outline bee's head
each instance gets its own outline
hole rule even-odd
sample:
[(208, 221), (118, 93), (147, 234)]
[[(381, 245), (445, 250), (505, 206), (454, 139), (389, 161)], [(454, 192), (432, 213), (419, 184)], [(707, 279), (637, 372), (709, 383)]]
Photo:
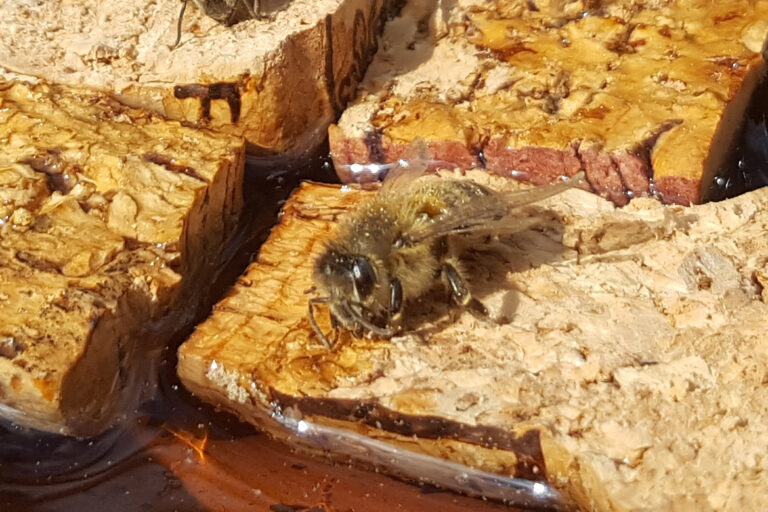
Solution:
[(316, 284), (325, 289), (330, 297), (345, 297), (358, 304), (364, 303), (374, 290), (376, 283), (376, 273), (373, 266), (368, 258), (364, 256), (343, 254), (329, 248), (316, 262), (314, 275)]

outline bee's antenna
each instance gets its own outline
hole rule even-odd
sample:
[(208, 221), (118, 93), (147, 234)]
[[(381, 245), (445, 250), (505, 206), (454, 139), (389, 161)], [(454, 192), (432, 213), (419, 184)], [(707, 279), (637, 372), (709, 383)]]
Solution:
[(175, 49), (179, 44), (181, 39), (182, 33), (182, 26), (183, 18), (186, 8), (188, 0), (182, 0), (182, 4), (177, 23), (177, 37), (175, 42), (172, 49)]
[(328, 303), (328, 297), (322, 297), (320, 298), (313, 298), (309, 299), (308, 304), (308, 317), (311, 325), (315, 333), (319, 339), (328, 349), (332, 349), (333, 345), (331, 344), (323, 333), (316, 321), (314, 317), (314, 312), (313, 305), (317, 303)]

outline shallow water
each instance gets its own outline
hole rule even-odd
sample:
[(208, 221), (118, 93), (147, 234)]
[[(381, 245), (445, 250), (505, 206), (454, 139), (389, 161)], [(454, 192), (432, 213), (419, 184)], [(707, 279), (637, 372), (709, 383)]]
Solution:
[(199, 402), (182, 388), (175, 377), (173, 356), (169, 353), (164, 361), (156, 398), (141, 407), (135, 419), (97, 439), (88, 441), (27, 433), (12, 428), (0, 433), (0, 511), (28, 511), (109, 510), (114, 512), (131, 511), (240, 511), (269, 510), (278, 512), (359, 510), (372, 512), (398, 510), (439, 510), (447, 512), (466, 510), (511, 510), (505, 507), (427, 488), (421, 488), (390, 479), (382, 475), (299, 455), (232, 417)]

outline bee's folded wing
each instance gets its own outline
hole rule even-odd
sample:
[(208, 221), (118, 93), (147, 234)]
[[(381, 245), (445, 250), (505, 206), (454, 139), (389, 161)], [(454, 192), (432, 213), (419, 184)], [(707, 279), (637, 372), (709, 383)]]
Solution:
[[(510, 223), (509, 214), (516, 208), (542, 200), (560, 193), (568, 189), (581, 186), (584, 182), (584, 175), (583, 170), (565, 181), (529, 189), (496, 193), (491, 196), (479, 196), (473, 201), (464, 204), (459, 208), (449, 209), (428, 223), (419, 224), (408, 232), (403, 234), (403, 239), (408, 246), (433, 238), (446, 235), (485, 231), (493, 232), (502, 228), (506, 231), (514, 228), (514, 223)], [(503, 206), (499, 207), (497, 202), (502, 202)]]
[(587, 185), (584, 171), (581, 171), (573, 176), (563, 181), (541, 186), (534, 188), (514, 191), (502, 192), (500, 194), (511, 208), (525, 205), (540, 201), (560, 193), (571, 188), (581, 188)]
[(415, 180), (423, 175), (427, 170), (429, 166), (429, 149), (424, 139), (416, 138), (406, 149), (397, 161), (395, 165), (388, 171), (380, 189), (379, 194), (391, 194), (396, 192), (405, 191)]

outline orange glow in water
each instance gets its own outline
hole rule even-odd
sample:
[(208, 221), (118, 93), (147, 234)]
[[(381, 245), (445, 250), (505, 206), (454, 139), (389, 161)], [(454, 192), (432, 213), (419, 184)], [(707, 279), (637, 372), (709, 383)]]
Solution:
[(176, 430), (166, 425), (163, 425), (163, 429), (171, 434), (194, 451), (202, 462), (206, 462), (205, 455), (205, 448), (207, 444), (209, 435), (207, 429), (203, 433), (201, 438), (190, 432), (182, 430)]

